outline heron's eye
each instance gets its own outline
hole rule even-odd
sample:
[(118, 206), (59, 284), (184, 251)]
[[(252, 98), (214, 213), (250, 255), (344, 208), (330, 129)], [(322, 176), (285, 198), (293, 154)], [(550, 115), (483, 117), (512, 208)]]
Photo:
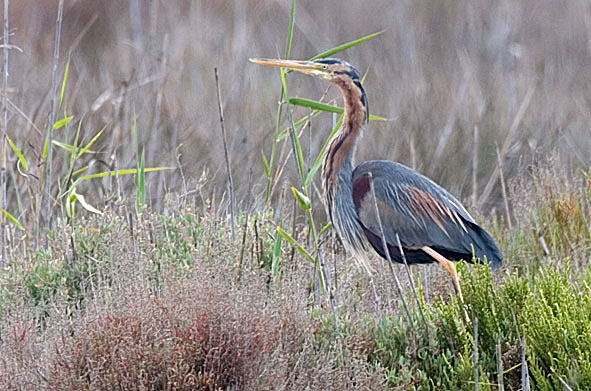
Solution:
[(326, 64), (322, 64), (321, 67), (322, 70), (328, 70), (328, 65)]

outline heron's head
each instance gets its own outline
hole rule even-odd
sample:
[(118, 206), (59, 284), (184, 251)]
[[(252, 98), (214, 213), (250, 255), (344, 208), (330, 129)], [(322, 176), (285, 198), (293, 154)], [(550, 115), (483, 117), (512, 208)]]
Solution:
[(328, 81), (338, 85), (344, 95), (347, 108), (346, 112), (353, 113), (362, 113), (362, 117), (366, 122), (369, 117), (369, 110), (366, 95), (361, 83), (361, 78), (359, 73), (356, 68), (343, 60), (332, 58), (324, 58), (311, 61), (281, 60), (277, 59), (250, 59), (250, 61), (258, 64), (289, 69), (317, 77)]
[(344, 83), (352, 83), (361, 84), (360, 75), (356, 68), (343, 60), (332, 58), (323, 58), (311, 61), (282, 60), (276, 59), (250, 59), (250, 61), (261, 65), (279, 67), (289, 69), (310, 75), (315, 76), (333, 83), (341, 85)]

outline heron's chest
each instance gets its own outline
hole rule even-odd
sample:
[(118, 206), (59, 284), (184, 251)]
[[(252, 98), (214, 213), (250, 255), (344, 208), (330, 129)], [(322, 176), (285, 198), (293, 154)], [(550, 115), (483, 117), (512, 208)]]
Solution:
[(353, 250), (365, 250), (365, 237), (361, 227), (355, 206), (353, 200), (352, 188), (350, 179), (340, 181), (335, 184), (328, 182), (324, 184), (324, 197), (330, 220), (334, 228), (345, 245)]

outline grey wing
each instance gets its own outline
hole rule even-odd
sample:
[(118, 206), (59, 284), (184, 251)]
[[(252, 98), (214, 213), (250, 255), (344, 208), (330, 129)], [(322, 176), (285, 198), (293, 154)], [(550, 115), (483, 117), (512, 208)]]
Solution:
[[(372, 176), (378, 208), (386, 242), (395, 247), (397, 233), (405, 251), (417, 250), (425, 246), (432, 247), (450, 258), (471, 260), (473, 254), (480, 256), (487, 253), (496, 253), (488, 256), (498, 256), (500, 265), (500, 253), (489, 234), (480, 228), (457, 199), (444, 189), (429, 179), (403, 165), (388, 161), (371, 161), (362, 164), (356, 168), (353, 174), (353, 198), (359, 220), (372, 246), (383, 256), (380, 231), (369, 185), (369, 172)], [(428, 262), (433, 261), (421, 251), (411, 255), (416, 257), (408, 262)], [(489, 249), (489, 243), (483, 243), (482, 238), (487, 242), (492, 241), (494, 249)]]

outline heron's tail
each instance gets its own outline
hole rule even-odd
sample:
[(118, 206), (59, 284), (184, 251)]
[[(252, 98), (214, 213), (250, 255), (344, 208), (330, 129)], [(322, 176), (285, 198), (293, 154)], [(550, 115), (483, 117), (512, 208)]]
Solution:
[(493, 270), (501, 267), (503, 258), (500, 250), (497, 244), (490, 234), (478, 225), (474, 224), (470, 224), (469, 234), (470, 234), (474, 248), (474, 255), (483, 262), (487, 262)]

